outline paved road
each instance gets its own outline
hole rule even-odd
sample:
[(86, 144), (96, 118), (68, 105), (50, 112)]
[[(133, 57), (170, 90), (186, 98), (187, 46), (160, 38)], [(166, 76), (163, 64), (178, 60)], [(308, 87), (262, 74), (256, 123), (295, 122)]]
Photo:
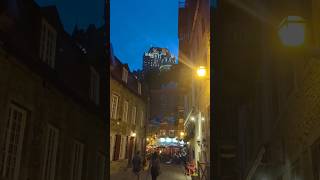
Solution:
[[(188, 176), (184, 175), (184, 168), (183, 166), (173, 165), (169, 165), (161, 164), (161, 173), (158, 177), (157, 180), (191, 180), (190, 176)], [(114, 175), (111, 175), (111, 180), (137, 180), (137, 177), (132, 173), (132, 169), (131, 168), (124, 171)], [(140, 180), (151, 180), (151, 176), (149, 171), (144, 171), (140, 176)]]

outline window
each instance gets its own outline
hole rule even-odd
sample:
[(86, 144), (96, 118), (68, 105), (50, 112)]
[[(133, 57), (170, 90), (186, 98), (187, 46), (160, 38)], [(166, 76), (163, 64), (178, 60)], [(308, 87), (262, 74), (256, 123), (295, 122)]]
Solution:
[(127, 69), (123, 67), (122, 76), (122, 80), (126, 83), (127, 83), (128, 75), (128, 70)]
[(142, 95), (141, 94), (141, 84), (142, 83), (138, 82), (138, 94)]
[(27, 115), (26, 111), (14, 105), (10, 105), (9, 110), (8, 117), (5, 129), (5, 134), (3, 148), (1, 151), (1, 155), (2, 155), (0, 163), (0, 169), (1, 175), (7, 179), (14, 179), (14, 180), (18, 179), (19, 174), (21, 154), (25, 127), (26, 119), (26, 115)]
[(136, 109), (137, 109), (135, 105), (132, 110), (132, 123), (135, 124), (136, 116)]
[(128, 112), (128, 101), (125, 100), (124, 103), (123, 109), (122, 120), (123, 122), (127, 122)]
[(43, 18), (42, 22), (42, 26), (40, 40), (40, 49), (39, 53), (40, 57), (41, 60), (46, 63), (52, 68), (56, 67), (55, 66), (55, 57), (56, 45), (57, 33), (55, 29), (45, 20)]
[(140, 126), (143, 127), (144, 123), (144, 114), (143, 110), (141, 110), (141, 114), (140, 119), (141, 117), (140, 122)]
[(71, 170), (71, 180), (77, 180), (81, 179), (82, 172), (83, 156), (83, 146), (85, 146), (81, 143), (76, 141), (74, 141), (73, 147), (73, 151), (71, 165), (72, 163)]
[(112, 94), (111, 103), (110, 107), (111, 107), (110, 113), (111, 117), (111, 118), (116, 119), (117, 117), (117, 110), (118, 106), (119, 96), (118, 96), (114, 94)]
[(47, 129), (45, 150), (44, 155), (45, 155), (44, 159), (43, 168), (43, 172), (42, 179), (45, 180), (54, 180), (55, 178), (55, 171), (56, 161), (58, 146), (58, 137), (59, 133), (58, 129), (57, 129), (50, 125), (48, 125)]
[(106, 166), (106, 160), (105, 156), (99, 153), (97, 159), (97, 180), (105, 180), (107, 179), (106, 170), (105, 172)]
[(90, 92), (90, 99), (95, 102), (96, 105), (100, 104), (99, 103), (99, 91), (100, 79), (98, 74), (92, 66), (91, 68), (91, 75)]
[(160, 130), (160, 134), (161, 136), (165, 136), (166, 134), (166, 130)]
[(174, 132), (176, 131), (172, 130), (169, 130), (169, 136), (171, 136), (171, 137), (175, 135)]

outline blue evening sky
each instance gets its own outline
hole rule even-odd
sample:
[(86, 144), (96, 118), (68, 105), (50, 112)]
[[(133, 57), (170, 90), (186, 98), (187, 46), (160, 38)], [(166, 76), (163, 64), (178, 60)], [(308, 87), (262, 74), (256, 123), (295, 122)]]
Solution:
[(79, 29), (80, 28), (87, 28), (89, 24), (95, 24), (97, 28), (104, 24), (104, 13), (105, 1), (103, 0), (34, 0), (40, 5), (38, 6), (56, 5), (58, 9), (60, 18), (67, 32), (72, 33), (75, 24), (78, 24)]
[(131, 70), (142, 69), (142, 61), (143, 53), (153, 46), (168, 48), (170, 52), (177, 57), (178, 53), (178, 0), (110, 0), (110, 38), (113, 48), (114, 54), (124, 63), (128, 63)]

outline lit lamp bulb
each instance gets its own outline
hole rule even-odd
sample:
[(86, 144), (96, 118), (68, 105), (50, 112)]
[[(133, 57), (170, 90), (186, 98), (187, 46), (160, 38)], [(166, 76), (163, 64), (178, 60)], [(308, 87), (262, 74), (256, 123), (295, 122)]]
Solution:
[(305, 23), (304, 19), (298, 16), (289, 16), (285, 18), (280, 25), (280, 26), (278, 34), (283, 44), (287, 46), (295, 47), (303, 45), (305, 41)]
[(205, 77), (206, 75), (206, 68), (204, 66), (200, 66), (197, 70), (197, 75), (200, 77)]
[(193, 117), (191, 117), (191, 121), (194, 121), (196, 119)]
[(183, 136), (184, 136), (184, 132), (181, 132), (180, 135)]
[(136, 133), (133, 132), (131, 135), (132, 137), (136, 137)]
[(147, 141), (149, 141), (149, 138), (146, 138)]

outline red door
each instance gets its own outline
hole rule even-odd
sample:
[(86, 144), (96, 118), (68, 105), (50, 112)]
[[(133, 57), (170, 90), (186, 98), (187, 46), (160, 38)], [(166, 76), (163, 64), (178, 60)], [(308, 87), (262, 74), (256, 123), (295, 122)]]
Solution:
[(134, 137), (130, 137), (129, 143), (128, 154), (128, 162), (131, 163), (133, 149), (134, 141)]
[(114, 152), (114, 156), (113, 160), (115, 161), (119, 159), (120, 149), (121, 139), (121, 135), (116, 135), (115, 142)]
[(126, 160), (128, 158), (128, 154), (129, 140), (129, 136), (127, 136), (126, 139), (126, 148), (125, 151), (126, 149), (125, 155)]

